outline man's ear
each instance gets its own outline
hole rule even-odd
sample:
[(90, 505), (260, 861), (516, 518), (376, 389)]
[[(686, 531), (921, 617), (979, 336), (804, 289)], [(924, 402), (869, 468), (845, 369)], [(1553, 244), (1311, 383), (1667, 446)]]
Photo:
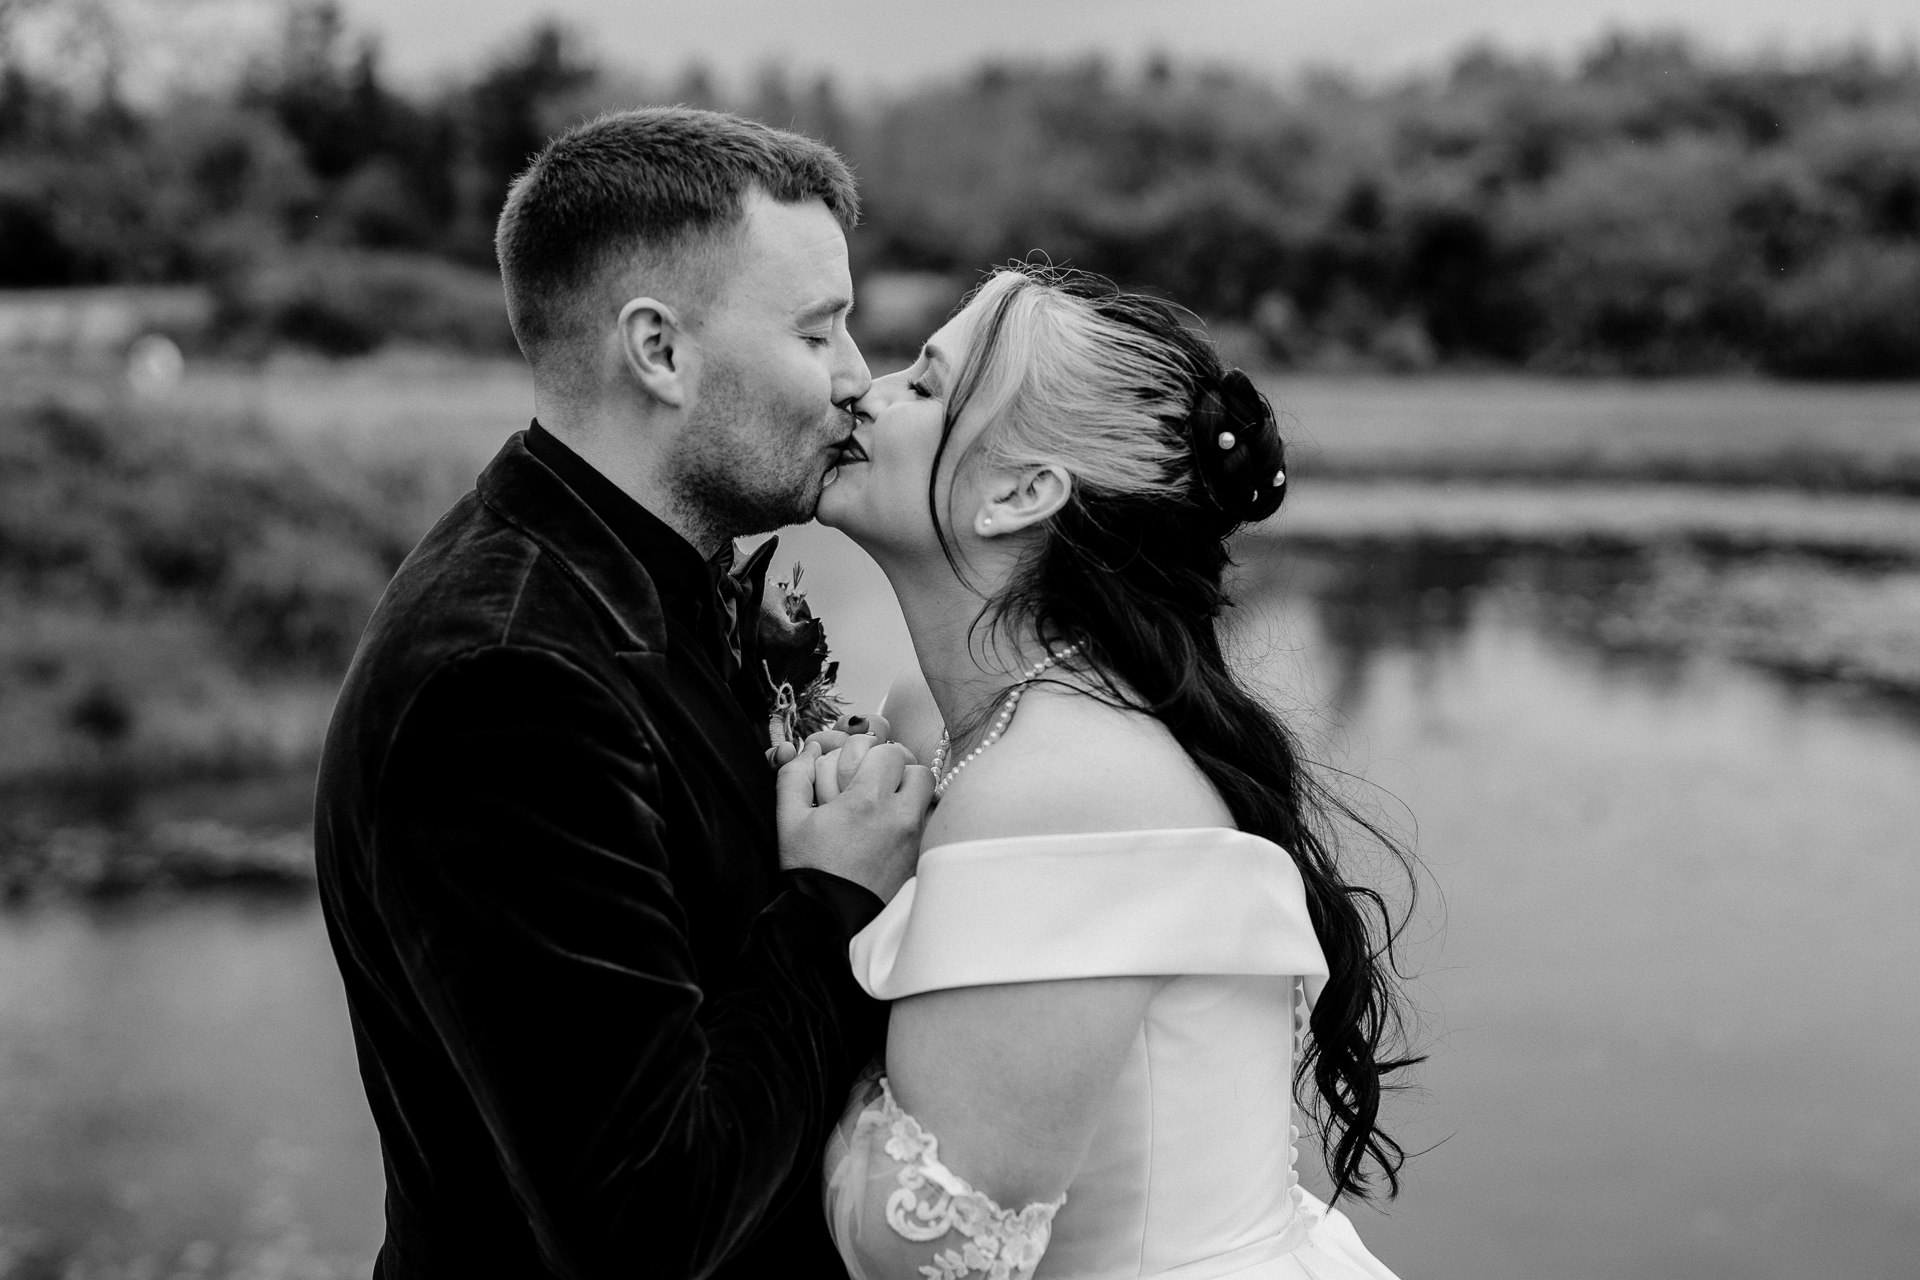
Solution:
[(672, 307), (651, 297), (637, 297), (624, 304), (617, 321), (623, 357), (630, 373), (643, 389), (655, 399), (674, 408), (685, 408), (691, 394), (691, 367), (695, 353), (691, 342)]
[(990, 487), (975, 517), (974, 530), (979, 536), (991, 538), (1016, 533), (1048, 519), (1062, 508), (1071, 496), (1073, 484), (1072, 475), (1059, 466), (1047, 464), (1004, 479)]

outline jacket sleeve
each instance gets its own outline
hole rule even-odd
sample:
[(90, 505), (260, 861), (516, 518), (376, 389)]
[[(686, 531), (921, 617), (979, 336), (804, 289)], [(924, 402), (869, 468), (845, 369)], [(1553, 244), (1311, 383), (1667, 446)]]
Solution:
[(793, 872), (756, 922), (723, 990), (698, 986), (685, 916), (673, 893), (653, 753), (637, 725), (589, 675), (551, 652), (498, 647), (458, 659), (437, 671), (406, 713), (382, 771), (374, 877), (376, 899), (414, 991), (489, 1130), (501, 1164), (552, 1269), (561, 1276), (702, 1276), (741, 1246), (816, 1162), (856, 1074), (880, 1045), (885, 1011), (854, 984), (847, 956), (848, 926), (859, 927), (858, 886)]

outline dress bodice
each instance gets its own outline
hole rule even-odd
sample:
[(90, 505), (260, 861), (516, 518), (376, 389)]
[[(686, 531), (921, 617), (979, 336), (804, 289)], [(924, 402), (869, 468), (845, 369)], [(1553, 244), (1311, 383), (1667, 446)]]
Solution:
[[(1304, 1250), (1321, 1277), (1392, 1277), (1352, 1239), (1357, 1259), (1343, 1246), (1352, 1229), (1298, 1186), (1291, 1077), (1300, 1023), (1328, 973), (1312, 929), (1299, 872), (1282, 848), (1245, 832), (1212, 828), (998, 839), (943, 846), (923, 854), (917, 875), (851, 945), (855, 977), (873, 996), (886, 999), (963, 986), (1117, 975), (1171, 975), (1150, 1002), (1084, 1159), (1057, 1214), (1036, 1275), (1054, 1280), (1295, 1276)], [(829, 1216), (838, 1234), (847, 1227), (832, 1203), (854, 1132), (877, 1086), (857, 1090), (828, 1154)]]
[(1305, 1229), (1304, 1193), (1296, 1186), (1290, 1088), (1293, 981), (1285, 976), (1192, 975), (1175, 978), (1154, 997), (1088, 1151), (1054, 1223), (1052, 1242), (1038, 1274), (1049, 1277), (1151, 1277), (1209, 1258), (1219, 1265), (1190, 1274), (1230, 1274), (1260, 1256), (1287, 1252)]

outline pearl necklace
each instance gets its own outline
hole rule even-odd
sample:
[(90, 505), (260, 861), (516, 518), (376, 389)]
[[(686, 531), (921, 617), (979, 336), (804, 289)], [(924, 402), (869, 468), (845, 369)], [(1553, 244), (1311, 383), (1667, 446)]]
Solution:
[(935, 778), (934, 795), (938, 797), (942, 795), (959, 772), (1001, 738), (1011, 721), (1026, 687), (1051, 667), (1075, 654), (1081, 646), (1075, 643), (1047, 656), (1026, 670), (1007, 696), (992, 727), (981, 742), (943, 774), (943, 770), (952, 747), (950, 732), (943, 726), (941, 737), (932, 759), (931, 768)]

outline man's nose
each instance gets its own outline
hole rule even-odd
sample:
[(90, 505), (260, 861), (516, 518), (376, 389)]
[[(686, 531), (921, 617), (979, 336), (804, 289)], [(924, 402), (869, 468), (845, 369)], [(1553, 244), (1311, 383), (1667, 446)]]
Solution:
[(855, 409), (854, 402), (865, 396), (874, 384), (868, 365), (850, 334), (844, 336), (839, 359), (833, 373), (831, 391), (834, 402), (851, 410)]

